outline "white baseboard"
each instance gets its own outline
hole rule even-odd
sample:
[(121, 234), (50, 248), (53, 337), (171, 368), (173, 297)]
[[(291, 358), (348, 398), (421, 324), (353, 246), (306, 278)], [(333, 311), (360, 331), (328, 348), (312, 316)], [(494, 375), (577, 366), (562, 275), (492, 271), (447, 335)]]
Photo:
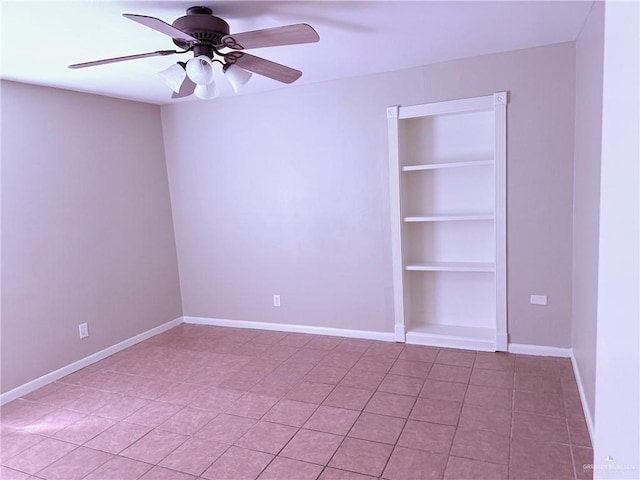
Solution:
[(184, 318), (180, 317), (144, 332), (79, 360), (24, 384), (0, 395), (0, 405), (4, 404), (23, 396), (78, 370), (94, 363), (122, 350), (172, 328), (182, 323)]
[(183, 319), (185, 323), (228, 327), (256, 329), (286, 332), (348, 337), (394, 342), (394, 332), (382, 332), (346, 329), (290, 324), (269, 323), (261, 322), (213, 318), (184, 316)]
[(594, 434), (595, 432), (593, 419), (591, 413), (588, 408), (588, 404), (586, 398), (581, 377), (575, 356), (572, 353), (571, 357), (571, 361), (575, 378), (577, 384), (584, 415), (587, 425), (592, 445), (594, 445)]
[(510, 353), (541, 356), (550, 356), (568, 358), (572, 358), (572, 349), (568, 348), (545, 346), (536, 345), (518, 344), (509, 343), (508, 348), (508, 352)]

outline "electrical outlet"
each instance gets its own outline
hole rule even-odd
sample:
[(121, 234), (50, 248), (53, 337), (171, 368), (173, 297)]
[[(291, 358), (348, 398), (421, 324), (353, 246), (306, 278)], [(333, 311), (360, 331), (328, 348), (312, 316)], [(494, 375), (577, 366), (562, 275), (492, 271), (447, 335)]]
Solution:
[(531, 295), (530, 298), (530, 303), (533, 305), (547, 305), (547, 296), (545, 295)]
[(279, 307), (281, 306), (280, 295), (276, 295), (278, 294), (274, 295), (273, 296), (273, 306), (275, 307)]
[(80, 340), (89, 336), (88, 325), (87, 323), (81, 323), (83, 324), (79, 324), (78, 329), (79, 327), (79, 334)]

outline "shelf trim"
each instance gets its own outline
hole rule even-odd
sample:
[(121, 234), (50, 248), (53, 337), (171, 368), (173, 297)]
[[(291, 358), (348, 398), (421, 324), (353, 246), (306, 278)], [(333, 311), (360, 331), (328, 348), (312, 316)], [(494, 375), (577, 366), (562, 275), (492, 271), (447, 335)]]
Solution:
[(418, 171), (431, 170), (462, 167), (483, 166), (494, 165), (496, 161), (492, 160), (478, 160), (474, 161), (452, 162), (447, 162), (430, 164), (426, 164), (412, 165), (402, 166), (402, 171), (407, 172)]
[(496, 271), (496, 267), (495, 263), (467, 262), (430, 262), (426, 263), (414, 263), (408, 264), (404, 267), (406, 271), (445, 272), (470, 272), (493, 273)]
[(494, 220), (494, 214), (471, 214), (467, 215), (440, 215), (418, 216), (412, 216), (404, 217), (403, 220), (406, 223), (435, 222), (460, 221), (471, 221)]

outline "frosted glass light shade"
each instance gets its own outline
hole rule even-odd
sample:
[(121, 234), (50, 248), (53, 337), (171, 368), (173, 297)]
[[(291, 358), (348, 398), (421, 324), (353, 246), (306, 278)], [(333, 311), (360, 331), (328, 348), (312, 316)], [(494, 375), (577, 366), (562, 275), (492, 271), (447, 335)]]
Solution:
[(214, 80), (214, 73), (212, 61), (207, 56), (202, 55), (197, 57), (196, 57), (189, 60), (186, 65), (186, 74), (192, 81), (198, 85), (207, 85)]
[(206, 85), (197, 85), (194, 90), (194, 94), (197, 98), (204, 99), (211, 99), (217, 97), (220, 93), (217, 87), (214, 82), (212, 82)]
[(158, 72), (158, 74), (167, 84), (174, 92), (179, 93), (180, 87), (185, 79), (186, 77), (186, 72), (184, 68), (180, 65), (176, 63), (172, 65), (166, 69), (162, 71)]
[(241, 87), (245, 85), (248, 82), (252, 75), (251, 73), (231, 63), (225, 70), (225, 74), (235, 93), (237, 93)]

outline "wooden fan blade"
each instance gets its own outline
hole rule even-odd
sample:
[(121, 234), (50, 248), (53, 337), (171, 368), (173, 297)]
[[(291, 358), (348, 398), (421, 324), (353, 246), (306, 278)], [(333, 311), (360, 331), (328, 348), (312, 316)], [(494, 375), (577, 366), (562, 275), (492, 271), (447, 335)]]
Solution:
[(257, 74), (262, 75), (287, 84), (291, 83), (298, 79), (302, 75), (301, 71), (243, 52), (231, 52), (225, 56), (225, 59), (234, 64), (244, 69)]
[(186, 76), (185, 79), (181, 85), (178, 93), (173, 92), (171, 98), (174, 99), (181, 98), (189, 96), (193, 94), (196, 87), (195, 83)]
[(223, 36), (222, 42), (225, 47), (241, 50), (246, 49), (286, 45), (319, 42), (319, 36), (313, 28), (307, 24), (296, 24), (294, 25), (284, 26), (247, 32)]
[(123, 16), (155, 30), (161, 33), (168, 35), (173, 38), (184, 42), (199, 43), (198, 39), (157, 18), (148, 16), (132, 14), (123, 14)]
[(68, 68), (72, 69), (76, 69), (94, 66), (107, 64), (125, 61), (157, 56), (164, 56), (178, 53), (182, 53), (177, 51), (171, 50), (165, 50), (161, 51), (152, 52), (112, 58), (100, 60), (81, 63), (69, 65)]

